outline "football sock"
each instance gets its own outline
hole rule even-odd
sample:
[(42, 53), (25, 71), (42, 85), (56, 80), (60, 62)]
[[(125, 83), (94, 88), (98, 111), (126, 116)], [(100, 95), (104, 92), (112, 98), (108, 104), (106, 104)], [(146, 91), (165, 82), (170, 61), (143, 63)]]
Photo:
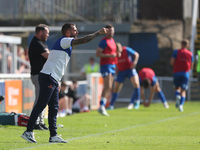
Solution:
[(179, 91), (175, 91), (175, 95), (176, 99), (179, 97), (180, 97), (180, 92)]
[(132, 95), (130, 103), (134, 103), (134, 100), (139, 101), (140, 99), (140, 88), (136, 88), (134, 91), (134, 93)]
[(181, 105), (183, 105), (185, 101), (186, 98), (182, 96), (181, 95), (180, 104)]
[(100, 105), (102, 106), (106, 106), (105, 105), (107, 101), (105, 97), (102, 97), (100, 101)]
[(114, 104), (116, 100), (118, 97), (119, 93), (113, 93), (112, 96), (110, 105), (113, 106), (114, 106)]
[(166, 102), (166, 99), (164, 93), (161, 91), (160, 90), (157, 94), (160, 99), (162, 102), (162, 103)]

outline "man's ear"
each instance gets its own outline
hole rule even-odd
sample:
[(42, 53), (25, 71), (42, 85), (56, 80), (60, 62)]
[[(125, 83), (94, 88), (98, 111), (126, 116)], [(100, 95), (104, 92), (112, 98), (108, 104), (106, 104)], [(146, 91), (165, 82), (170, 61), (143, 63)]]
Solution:
[(66, 37), (70, 36), (70, 31), (68, 29), (65, 33), (65, 36), (68, 36)]
[(43, 33), (43, 31), (41, 29), (39, 32), (39, 35), (42, 35)]

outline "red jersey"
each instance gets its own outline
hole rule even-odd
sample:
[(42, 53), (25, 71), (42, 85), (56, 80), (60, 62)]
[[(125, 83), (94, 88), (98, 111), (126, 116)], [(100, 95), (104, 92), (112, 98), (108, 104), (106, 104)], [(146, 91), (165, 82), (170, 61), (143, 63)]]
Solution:
[(124, 71), (128, 69), (130, 69), (130, 68), (132, 64), (133, 60), (132, 56), (136, 53), (135, 52), (132, 48), (124, 46), (121, 48), (123, 49), (121, 55), (121, 57), (117, 57), (117, 67), (119, 71)]
[(173, 70), (174, 73), (179, 72), (188, 72), (191, 68), (191, 66), (193, 61), (193, 57), (192, 52), (188, 51), (190, 50), (184, 49), (178, 49), (180, 50), (175, 50), (173, 53), (173, 58), (175, 58), (175, 60)]
[(153, 82), (153, 78), (155, 75), (154, 71), (150, 68), (144, 68), (140, 70), (139, 73), (140, 80), (143, 81), (145, 79), (150, 79), (151, 83)]
[[(113, 38), (110, 39), (106, 37), (104, 37), (100, 42), (99, 47), (103, 49), (103, 53), (106, 54), (116, 54), (117, 50), (117, 48), (115, 42)], [(116, 64), (117, 60), (116, 56), (115, 58), (107, 57), (109, 58), (100, 58), (100, 65), (112, 64)]]

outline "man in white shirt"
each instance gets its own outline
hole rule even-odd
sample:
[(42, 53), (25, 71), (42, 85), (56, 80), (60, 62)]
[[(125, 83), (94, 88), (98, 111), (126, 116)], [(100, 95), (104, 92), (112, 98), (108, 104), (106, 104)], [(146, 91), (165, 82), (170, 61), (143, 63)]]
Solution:
[(36, 143), (33, 132), (34, 126), (35, 123), (38, 116), (46, 106), (47, 105), (49, 106), (49, 110), (48, 119), (50, 134), (49, 142), (58, 143), (67, 143), (67, 142), (57, 135), (57, 129), (56, 124), (57, 118), (57, 114), (59, 106), (58, 102), (59, 100), (59, 82), (64, 74), (67, 65), (70, 59), (71, 54), (72, 50), (72, 46), (73, 46), (86, 43), (92, 40), (98, 36), (102, 34), (106, 34), (107, 33), (107, 29), (106, 28), (102, 28), (102, 29), (92, 34), (87, 35), (84, 37), (80, 38), (76, 38), (79, 32), (78, 31), (75, 24), (69, 23), (67, 23), (62, 26), (62, 30), (63, 37), (59, 38), (55, 43), (50, 53), (46, 62), (43, 67), (43, 68), (39, 74), (40, 92), (38, 100), (35, 106), (32, 111), (27, 127), (27, 130), (20, 136), (23, 138), (28, 141), (32, 143)]

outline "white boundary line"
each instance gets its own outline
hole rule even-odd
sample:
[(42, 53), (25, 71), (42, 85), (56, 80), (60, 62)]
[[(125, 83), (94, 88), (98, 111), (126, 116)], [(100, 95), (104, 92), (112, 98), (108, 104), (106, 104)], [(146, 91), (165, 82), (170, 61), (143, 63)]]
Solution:
[[(90, 137), (97, 136), (110, 133), (120, 132), (135, 128), (139, 127), (146, 126), (154, 124), (163, 122), (176, 119), (189, 116), (195, 115), (200, 113), (200, 111), (196, 112), (191, 113), (178, 116), (164, 119), (153, 122), (148, 123), (144, 124), (141, 124), (125, 128), (117, 130), (103, 132), (101, 133), (92, 134), (84, 136), (72, 138), (67, 140), (68, 142), (71, 141), (77, 140)], [(15, 149), (16, 150), (26, 150), (28, 149), (41, 147), (47, 145), (56, 144), (58, 143), (45, 143), (47, 144), (43, 144), (31, 146), (23, 148)]]

